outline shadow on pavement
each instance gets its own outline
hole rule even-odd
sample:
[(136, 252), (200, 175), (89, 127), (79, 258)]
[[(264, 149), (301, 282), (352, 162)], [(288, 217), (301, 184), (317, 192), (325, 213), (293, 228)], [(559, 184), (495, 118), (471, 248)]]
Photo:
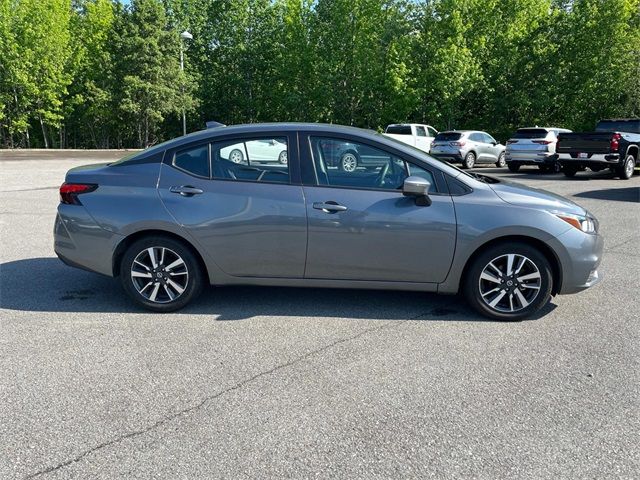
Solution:
[(572, 195), (575, 197), (595, 199), (611, 201), (618, 201), (625, 202), (640, 203), (640, 186), (635, 187), (595, 190), (579, 193)]
[(524, 166), (516, 173), (512, 173), (506, 168), (498, 168), (494, 167), (486, 168), (475, 168), (471, 170), (481, 174), (492, 175), (499, 174), (499, 178), (509, 179), (516, 181), (525, 179), (530, 180), (555, 180), (578, 181), (603, 180), (609, 180), (616, 177), (613, 173), (608, 170), (597, 172), (588, 171), (578, 172), (573, 178), (568, 178), (562, 173), (549, 173), (543, 172), (536, 167), (528, 167)]
[[(417, 292), (271, 287), (212, 287), (205, 290), (201, 297), (183, 309), (167, 315), (199, 315), (216, 316), (216, 321), (239, 320), (262, 316), (323, 317), (350, 318), (380, 320), (412, 320), (491, 321), (474, 313), (460, 296), (447, 296)], [(132, 303), (121, 288), (118, 280), (65, 266), (56, 257), (24, 259), (0, 264), (0, 307), (10, 310), (44, 312), (119, 313), (149, 313)], [(556, 308), (554, 304), (549, 304), (530, 320), (538, 319)]]

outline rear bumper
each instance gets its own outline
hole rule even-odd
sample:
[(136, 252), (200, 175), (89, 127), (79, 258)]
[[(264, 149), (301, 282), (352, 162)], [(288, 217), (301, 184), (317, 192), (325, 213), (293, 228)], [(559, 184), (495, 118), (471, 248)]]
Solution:
[(451, 162), (460, 163), (463, 161), (463, 157), (461, 153), (447, 153), (443, 152), (443, 153), (438, 152), (438, 153), (431, 151), (430, 155), (440, 160), (445, 160)]
[(558, 161), (563, 164), (580, 165), (588, 166), (589, 164), (610, 165), (615, 165), (619, 163), (621, 158), (620, 153), (602, 154), (590, 154), (590, 156), (586, 158), (578, 158), (578, 157), (568, 153), (557, 154)]
[(115, 248), (124, 237), (104, 229), (96, 223), (83, 206), (61, 204), (58, 208), (58, 213), (55, 220), (53, 236), (54, 236), (54, 250), (57, 256), (67, 265), (107, 275), (113, 277), (113, 268), (112, 261)]
[(555, 154), (547, 152), (507, 152), (505, 154), (505, 159), (507, 163), (516, 163), (522, 165), (552, 165), (557, 159)]

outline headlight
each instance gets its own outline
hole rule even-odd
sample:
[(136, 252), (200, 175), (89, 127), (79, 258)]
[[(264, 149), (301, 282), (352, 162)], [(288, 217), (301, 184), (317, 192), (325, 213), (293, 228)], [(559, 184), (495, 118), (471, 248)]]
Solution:
[(596, 219), (592, 217), (572, 214), (560, 213), (556, 213), (557, 217), (574, 227), (586, 233), (593, 234), (597, 233), (598, 225)]

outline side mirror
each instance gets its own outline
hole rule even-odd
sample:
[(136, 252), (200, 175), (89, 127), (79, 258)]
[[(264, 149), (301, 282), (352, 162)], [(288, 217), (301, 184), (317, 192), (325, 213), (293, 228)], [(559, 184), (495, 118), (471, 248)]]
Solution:
[(402, 191), (404, 196), (411, 197), (415, 197), (416, 205), (427, 206), (431, 205), (431, 200), (428, 194), (429, 189), (431, 185), (429, 181), (421, 177), (415, 176), (410, 176), (404, 180)]

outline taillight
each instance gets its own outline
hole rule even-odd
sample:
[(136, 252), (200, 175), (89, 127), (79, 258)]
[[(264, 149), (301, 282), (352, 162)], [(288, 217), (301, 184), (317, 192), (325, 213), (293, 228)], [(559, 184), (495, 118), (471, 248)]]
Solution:
[(532, 140), (532, 142), (538, 144), (547, 145), (553, 143), (553, 141), (549, 140)]
[(467, 143), (463, 141), (459, 141), (461, 142), (450, 142), (450, 145), (453, 146), (460, 146), (460, 147), (465, 145)]
[(619, 147), (619, 142), (621, 138), (621, 134), (619, 133), (614, 133), (611, 139), (610, 143), (610, 147), (611, 151), (617, 151)]
[(65, 204), (76, 205), (81, 205), (81, 203), (77, 197), (81, 194), (90, 192), (94, 191), (98, 188), (98, 184), (87, 184), (67, 183), (63, 183), (59, 189), (61, 203)]
[(513, 144), (518, 143), (518, 140), (509, 140), (505, 143), (509, 144)]

